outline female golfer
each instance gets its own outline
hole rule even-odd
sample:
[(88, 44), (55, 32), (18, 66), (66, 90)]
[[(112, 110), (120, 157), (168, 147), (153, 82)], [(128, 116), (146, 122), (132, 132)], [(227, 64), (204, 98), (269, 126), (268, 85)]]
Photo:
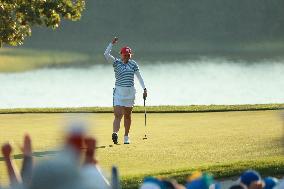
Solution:
[(143, 80), (139, 71), (139, 67), (135, 61), (131, 59), (132, 53), (131, 49), (128, 47), (123, 47), (120, 52), (121, 58), (116, 58), (111, 55), (111, 50), (114, 44), (118, 43), (118, 39), (116, 36), (112, 41), (107, 47), (104, 54), (105, 58), (109, 61), (113, 62), (113, 64), (115, 75), (115, 87), (113, 91), (113, 101), (114, 113), (113, 130), (112, 139), (115, 145), (118, 143), (118, 132), (120, 128), (120, 123), (123, 116), (124, 116), (124, 125), (125, 129), (124, 138), (124, 144), (130, 144), (129, 134), (131, 123), (131, 114), (135, 99), (135, 95), (136, 91), (134, 87), (134, 74), (138, 78), (139, 82), (142, 87), (144, 91), (143, 98), (146, 99), (147, 95), (147, 91)]

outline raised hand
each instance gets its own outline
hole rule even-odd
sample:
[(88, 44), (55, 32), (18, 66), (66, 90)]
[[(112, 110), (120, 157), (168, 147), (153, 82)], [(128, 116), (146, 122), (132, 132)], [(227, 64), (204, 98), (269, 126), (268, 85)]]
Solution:
[(91, 137), (86, 137), (84, 141), (87, 149), (86, 150), (85, 159), (84, 163), (87, 164), (96, 164), (97, 162), (97, 160), (95, 158), (96, 140), (95, 139)]
[(15, 164), (11, 158), (12, 148), (10, 144), (8, 143), (7, 143), (3, 145), (2, 146), (1, 150), (4, 157), (4, 158), (6, 165), (9, 177), (10, 183), (13, 186), (20, 184), (22, 181), (21, 177), (18, 172), (17, 168)]
[(143, 94), (143, 99), (146, 100), (147, 96), (147, 89), (145, 87)]
[(113, 41), (112, 39), (112, 44), (116, 44), (118, 41), (118, 37), (114, 37)]
[(24, 137), (24, 144), (22, 148), (21, 149), (23, 153), (24, 157), (21, 172), (21, 174), (23, 182), (26, 186), (30, 184), (32, 176), (33, 165), (32, 150), (31, 139), (29, 135), (27, 133)]
[(27, 133), (24, 137), (24, 144), (22, 148), (21, 149), (25, 157), (26, 156), (32, 156), (32, 152), (31, 139), (29, 135)]
[(12, 148), (10, 144), (9, 143), (5, 143), (7, 144), (2, 145), (2, 149), (1, 147), (2, 153), (5, 159), (6, 158), (7, 159), (8, 157), (9, 159), (12, 151)]

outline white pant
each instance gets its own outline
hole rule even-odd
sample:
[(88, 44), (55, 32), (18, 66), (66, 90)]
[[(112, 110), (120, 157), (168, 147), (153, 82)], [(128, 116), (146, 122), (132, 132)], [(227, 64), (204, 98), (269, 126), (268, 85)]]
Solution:
[(133, 107), (135, 103), (135, 99), (136, 89), (133, 87), (125, 87), (115, 86), (115, 88), (113, 90), (113, 106), (120, 106), (129, 107)]

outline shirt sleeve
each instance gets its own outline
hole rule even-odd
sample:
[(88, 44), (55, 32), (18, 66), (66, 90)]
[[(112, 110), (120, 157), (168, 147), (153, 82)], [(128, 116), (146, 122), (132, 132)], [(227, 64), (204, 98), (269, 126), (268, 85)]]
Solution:
[(110, 54), (112, 49), (113, 45), (111, 42), (107, 47), (104, 53), (104, 55), (107, 61), (115, 62), (116, 61), (115, 57), (114, 57)]
[(140, 84), (143, 89), (145, 89), (146, 88), (142, 77), (139, 70), (138, 66), (137, 65), (138, 71), (137, 69), (134, 73), (139, 81)]
[(139, 71), (139, 67), (135, 61), (135, 65), (133, 69), (135, 71), (133, 72)]

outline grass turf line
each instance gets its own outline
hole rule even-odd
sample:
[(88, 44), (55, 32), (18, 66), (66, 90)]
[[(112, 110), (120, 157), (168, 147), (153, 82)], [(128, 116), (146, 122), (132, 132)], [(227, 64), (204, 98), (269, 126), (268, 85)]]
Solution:
[[(247, 111), (270, 110), (277, 110), (284, 109), (284, 104), (247, 104), (243, 105), (198, 105), (178, 106), (174, 106), (170, 105), (166, 106), (147, 106), (146, 109), (148, 113), (183, 113), (206, 112), (215, 112), (238, 111)], [(113, 113), (113, 107), (89, 107), (67, 108), (58, 108), (20, 108), (4, 109), (0, 109), (0, 114), (24, 113)], [(135, 106), (133, 110), (134, 113), (144, 113), (144, 106)]]

